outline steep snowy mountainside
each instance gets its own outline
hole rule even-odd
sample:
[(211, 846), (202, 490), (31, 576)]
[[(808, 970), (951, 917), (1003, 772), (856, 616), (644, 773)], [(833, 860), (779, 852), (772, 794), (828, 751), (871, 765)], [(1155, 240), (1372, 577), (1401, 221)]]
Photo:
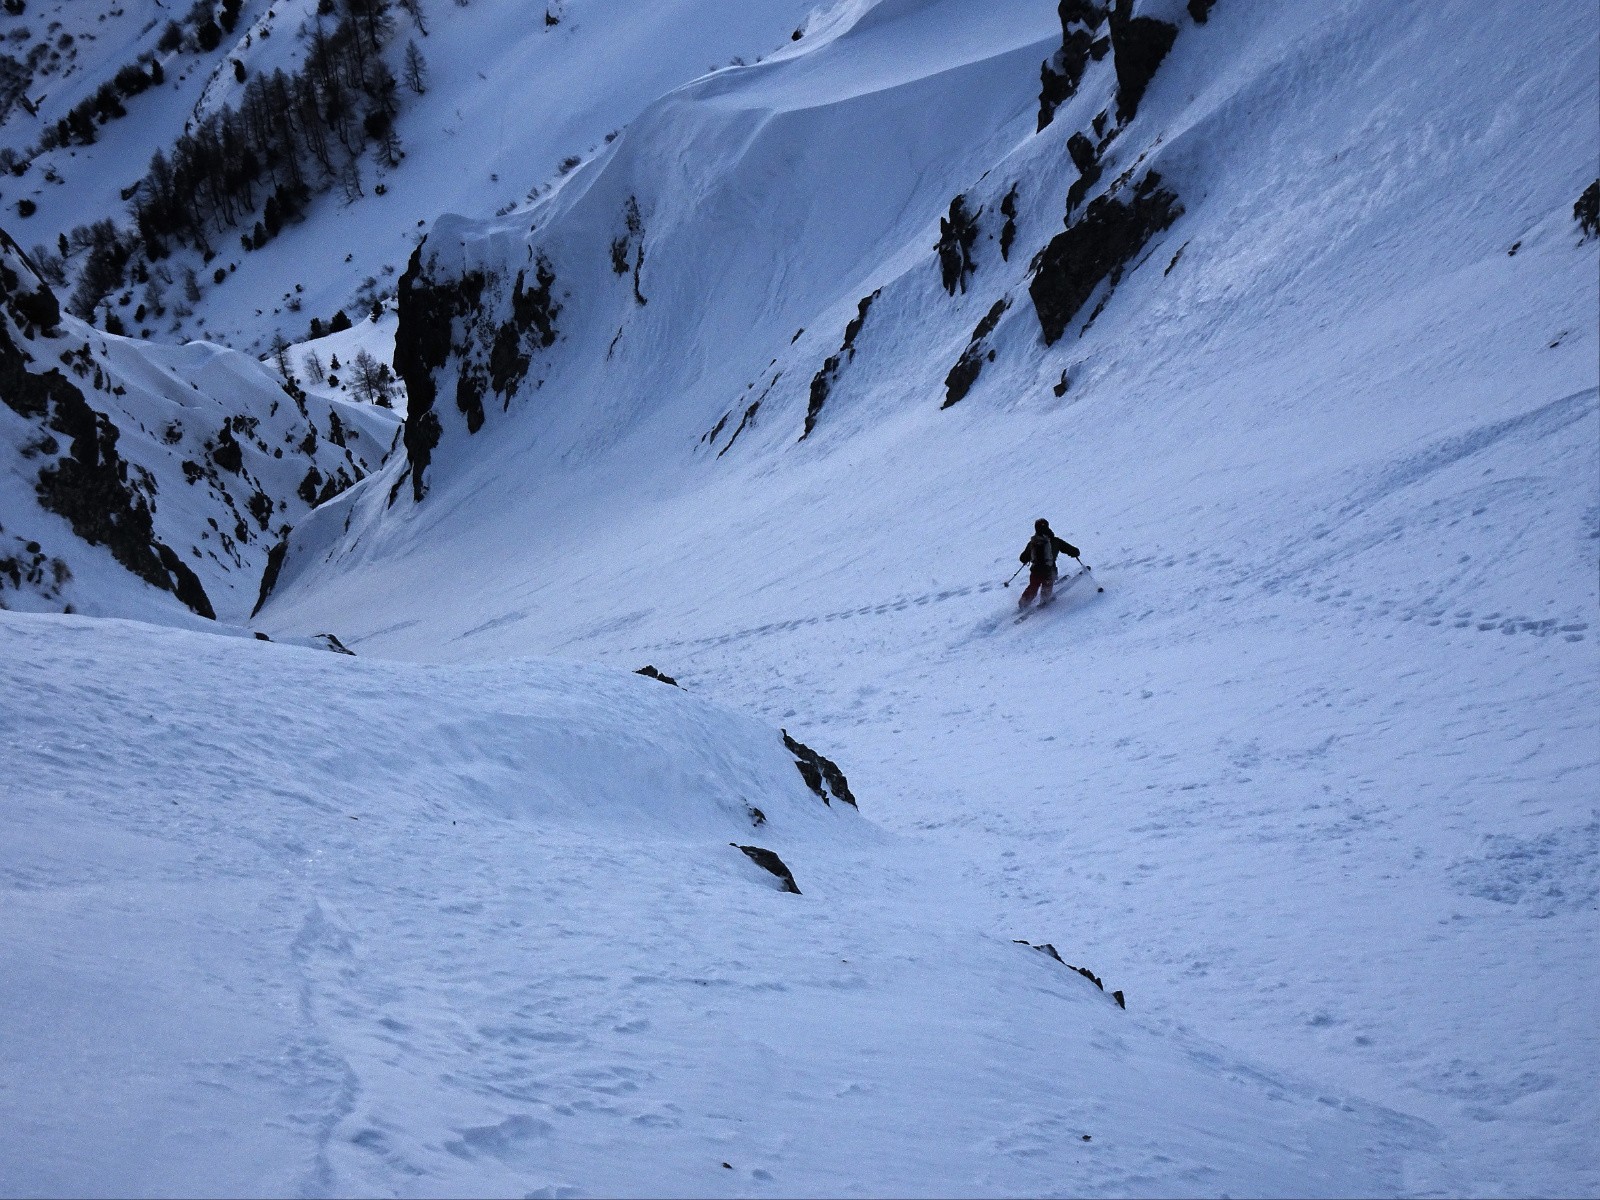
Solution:
[[(313, 315), (326, 320), (364, 291), (390, 289), (423, 225), (448, 210), (482, 217), (526, 203), (663, 93), (697, 75), (772, 52), (807, 23), (815, 0), (672, 0), (643, 6), (614, 0), (473, 0), (468, 4), (419, 0), (426, 34), (402, 8), (392, 5), (385, 58), (397, 78), (406, 80), (407, 45), (414, 42), (425, 63), (422, 93), (401, 86), (395, 128), (405, 158), (391, 167), (370, 151), (360, 158), (361, 195), (336, 188), (314, 199), (304, 218), (255, 251), (244, 251), (238, 239), (261, 214), (253, 214), (218, 244), (218, 256), (200, 269), (201, 300), (148, 327), (156, 338), (205, 337), (262, 352), (277, 334), (299, 341)], [(125, 99), (126, 117), (97, 124), (93, 145), (72, 144), (37, 155), (25, 175), (0, 181), (7, 211), (24, 199), (38, 208), (15, 233), (25, 246), (54, 246), (58, 235), (108, 217), (127, 224), (125, 190), (145, 173), (155, 150), (166, 150), (199, 116), (239, 102), (247, 82), (279, 68), (292, 75), (308, 52), (301, 29), (315, 25), (319, 0), (245, 0), (238, 23), (213, 51), (156, 49), (168, 19), (183, 14), (154, 0), (120, 0), (101, 22), (81, 0), (33, 1), (22, 18), (0, 16), (0, 37), (28, 28), (28, 45), (76, 32), (84, 64), (69, 80), (52, 82), (36, 118), (17, 107), (0, 124), (0, 143), (25, 159), (44, 128), (90, 95), (121, 65), (147, 55), (164, 63), (164, 83)], [(183, 251), (164, 262), (170, 271), (202, 266), (199, 254)]]
[[(734, 400), (754, 401), (778, 375), (769, 409), (804, 396), (820, 360), (832, 352), (859, 299), (891, 279), (931, 263), (931, 228), (954, 192), (985, 173), (1033, 106), (1031, 77), (1058, 24), (1049, 10), (899, 3), (847, 6), (811, 37), (759, 65), (730, 70), (688, 86), (654, 107), (532, 215), (533, 234), (520, 214), (480, 228), (447, 218), (420, 249), (410, 276), (416, 319), (428, 337), (436, 311), (460, 313), (462, 361), (447, 360), (437, 340), (410, 348), (403, 303), (395, 364), (409, 384), (430, 371), (443, 404), (413, 406), (413, 446), (428, 410), (442, 423), (442, 454), (482, 457), (460, 437), (495, 408), (526, 409), (541, 435), (582, 448), (633, 433), (646, 443), (669, 437), (677, 462)], [(513, 303), (519, 272), (533, 291), (540, 263), (551, 273), (536, 314)], [(505, 417), (490, 417), (490, 434), (507, 426)], [(674, 428), (655, 424), (668, 411)]]
[[(368, 661), (122, 622), (0, 613), (0, 720), (14, 733), (7, 835), (0, 856), (7, 909), (0, 1005), (9, 1033), (0, 1049), (6, 1190), (22, 1194), (396, 1194), (1019, 1195), (1054, 1191), (1335, 1195), (1398, 1191), (1433, 1147), (1425, 1126), (1258, 1070), (1198, 1041), (1154, 1033), (1053, 953), (970, 928), (971, 898), (944, 854), (880, 832), (852, 809), (808, 791), (778, 730), (640, 676), (541, 660), (438, 669)], [(799, 883), (795, 895), (738, 848), (773, 850)]]
[[(1450, 98), (1454, 68), (1425, 69), (1441, 36), (1436, 14), (1285, 6), (1265, 19), (1217, 10), (1203, 26), (1185, 22), (1131, 123), (1120, 125), (1116, 51), (1105, 52), (1039, 135), (1034, 65), (1062, 36), (1050, 11), (904, 2), (845, 6), (814, 35), (761, 65), (719, 73), (666, 98), (533, 212), (482, 224), (449, 216), (436, 227), (409, 272), (411, 336), (403, 303), (395, 366), (412, 386), (410, 491), (456, 475), (464, 494), (523, 491), (548, 514), (546, 463), (654, 480), (667, 491), (775, 456), (806, 465), (855, 434), (901, 420), (934, 430), (968, 423), (933, 411), (958, 396), (965, 405), (1072, 423), (1071, 409), (1109, 395), (1193, 393), (1265, 364), (1342, 321), (1371, 328), (1425, 318), (1436, 282), (1466, 271), (1490, 291), (1527, 289), (1536, 260), (1507, 248), (1569, 244), (1557, 261), (1580, 281), (1586, 261), (1568, 215), (1595, 164), (1592, 130), (1565, 117), (1595, 93), (1583, 48), (1594, 40), (1581, 15), (1561, 6), (1486, 17), (1451, 35), (1452, 54), (1479, 63), (1487, 114)], [(370, 558), (391, 535), (402, 559), (427, 511), (388, 523), (375, 486), (355, 539)], [(1566, 392), (1589, 384), (1581, 283), (1556, 355)], [(1386, 405), (1367, 432), (1414, 439), (1439, 428), (1438, 408)], [(1528, 43), (1544, 70), (1534, 76), (1497, 52), (1508, 38)]]
[[(641, 659), (839, 751), (888, 826), (958, 848), (998, 936), (1025, 914), (1086, 960), (1121, 963), (1164, 1029), (1193, 1031), (1431, 1123), (1442, 1147), (1407, 1190), (1594, 1194), (1599, 1042), (1588, 1016), (1597, 929), (1597, 543), (1600, 532), (1600, 243), (1573, 216), (1600, 163), (1595, 11), (1570, 5), (1231, 4), (1131, 6), (1176, 30), (1130, 115), (1109, 14), (888, 0), (847, 6), (778, 56), (674, 91), (528, 213), (435, 223), (401, 292), (395, 363), (410, 385), (409, 457), (302, 522), (263, 620), (270, 631), (336, 630), (362, 653), (446, 663), (542, 652), (631, 666)], [(1104, 594), (1081, 580), (1050, 610), (1013, 627), (1005, 579), (1038, 515), (1082, 549)], [(1080, 80), (1039, 130), (1041, 65), (1060, 64), (1079, 25), (1091, 30)]]
[(186, 612), (238, 622), (246, 618), (261, 595), (263, 576), (293, 523), (382, 464), (398, 432), (392, 415), (372, 406), (294, 394), (256, 360), (203, 342), (171, 348), (105, 334), (61, 312), (59, 302), (14, 242), (0, 231), (0, 607), (170, 619)]

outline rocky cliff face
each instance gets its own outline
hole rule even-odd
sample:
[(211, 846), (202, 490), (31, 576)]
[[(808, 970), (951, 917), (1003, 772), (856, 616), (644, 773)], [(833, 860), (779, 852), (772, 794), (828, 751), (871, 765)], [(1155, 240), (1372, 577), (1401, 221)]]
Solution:
[(304, 513), (365, 476), (384, 459), (389, 443), (382, 414), (305, 397), (280, 385), (259, 363), (237, 353), (210, 346), (157, 347), (101, 333), (63, 313), (57, 299), (13, 239), (0, 233), (0, 607), (140, 616), (183, 608), (205, 618), (245, 616), (256, 599), (270, 552)]
[(463, 416), (468, 434), (477, 434), (485, 422), (485, 398), (499, 399), (503, 409), (528, 377), (534, 355), (557, 341), (556, 319), (562, 309), (551, 293), (556, 280), (549, 259), (540, 253), (529, 270), (518, 270), (508, 290), (501, 275), (472, 268), (453, 278), (442, 272), (425, 243), (418, 246), (399, 285), (399, 317), (394, 364), (409, 396), (404, 439), (413, 498), (420, 501), (426, 493), (426, 473), (443, 428), (436, 410), (439, 373), (454, 359), (456, 408)]

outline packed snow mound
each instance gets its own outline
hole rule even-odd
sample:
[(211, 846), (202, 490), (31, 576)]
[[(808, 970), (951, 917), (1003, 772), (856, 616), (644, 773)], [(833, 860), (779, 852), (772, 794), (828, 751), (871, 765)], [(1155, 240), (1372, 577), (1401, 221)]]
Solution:
[[(0, 878), (7, 908), (0, 1014), (10, 1032), (0, 1062), (4, 1178), (17, 1194), (875, 1194), (1191, 1193), (1343, 1195), (1400, 1191), (1409, 1158), (1431, 1152), (1425, 1125), (1264, 1074), (1207, 1046), (1145, 1028), (1055, 953), (970, 929), (956, 872), (809, 790), (779, 731), (644, 676), (537, 660), (445, 669), (383, 663), (123, 622), (0, 613), (0, 715), (15, 741)], [(743, 847), (777, 854), (800, 888), (789, 891)]]
[(166, 348), (101, 332), (62, 312), (56, 298), (10, 236), (0, 235), (0, 607), (146, 617), (187, 615), (243, 621), (258, 601), (265, 575), (293, 523), (379, 466), (394, 442), (395, 422), (384, 410), (293, 392), (259, 363), (237, 352), (202, 343)]

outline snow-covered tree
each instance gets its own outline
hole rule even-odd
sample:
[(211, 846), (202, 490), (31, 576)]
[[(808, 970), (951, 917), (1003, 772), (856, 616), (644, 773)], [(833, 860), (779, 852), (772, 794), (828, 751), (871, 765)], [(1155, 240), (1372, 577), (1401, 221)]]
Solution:
[(407, 87), (417, 94), (423, 94), (427, 88), (426, 61), (416, 42), (412, 40), (407, 43), (404, 61), (404, 79)]

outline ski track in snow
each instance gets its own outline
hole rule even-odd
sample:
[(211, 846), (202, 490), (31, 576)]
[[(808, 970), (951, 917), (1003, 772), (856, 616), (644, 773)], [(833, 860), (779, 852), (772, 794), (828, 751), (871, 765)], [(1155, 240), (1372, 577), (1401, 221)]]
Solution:
[[(1416, 621), (1433, 628), (1444, 626), (1510, 635), (1557, 636), (1568, 642), (1584, 642), (1589, 625), (1585, 620), (1508, 615), (1499, 611), (1476, 615), (1473, 609), (1408, 605), (1370, 593), (1357, 595), (1352, 588), (1304, 584), (1290, 590), (1316, 603), (1361, 614), (1371, 611), (1375, 617), (1403, 622)], [(633, 654), (723, 646), (798, 629), (857, 618), (901, 614), (911, 609), (1003, 590), (1004, 584), (989, 581), (892, 599), (848, 609), (772, 622), (744, 629), (692, 638), (641, 643), (624, 648)], [(1108, 580), (1119, 569), (1150, 566), (1166, 569), (1197, 564), (1203, 556), (1193, 554), (1184, 558), (1148, 556), (1144, 559), (1108, 564), (1093, 579)], [(528, 620), (529, 612), (512, 612), (455, 635), (459, 641)], [(564, 648), (634, 623), (648, 615), (646, 611), (589, 630), (559, 647)], [(979, 621), (977, 631), (990, 634), (1004, 626), (1009, 609), (997, 617)], [(1236, 589), (1246, 584), (1243, 578), (1231, 585), (1211, 585), (1211, 589), (1233, 588), (1217, 598), (1222, 604), (1237, 598)], [(1267, 595), (1283, 589), (1282, 581), (1257, 585)], [(394, 631), (391, 627), (353, 640), (357, 643)], [(1137, 614), (1126, 612), (1128, 619), (1141, 620), (1155, 614), (1153, 609)], [(1219, 558), (1215, 565), (1226, 567), (1233, 561)], [(1058, 585), (1058, 596), (1067, 589)]]

